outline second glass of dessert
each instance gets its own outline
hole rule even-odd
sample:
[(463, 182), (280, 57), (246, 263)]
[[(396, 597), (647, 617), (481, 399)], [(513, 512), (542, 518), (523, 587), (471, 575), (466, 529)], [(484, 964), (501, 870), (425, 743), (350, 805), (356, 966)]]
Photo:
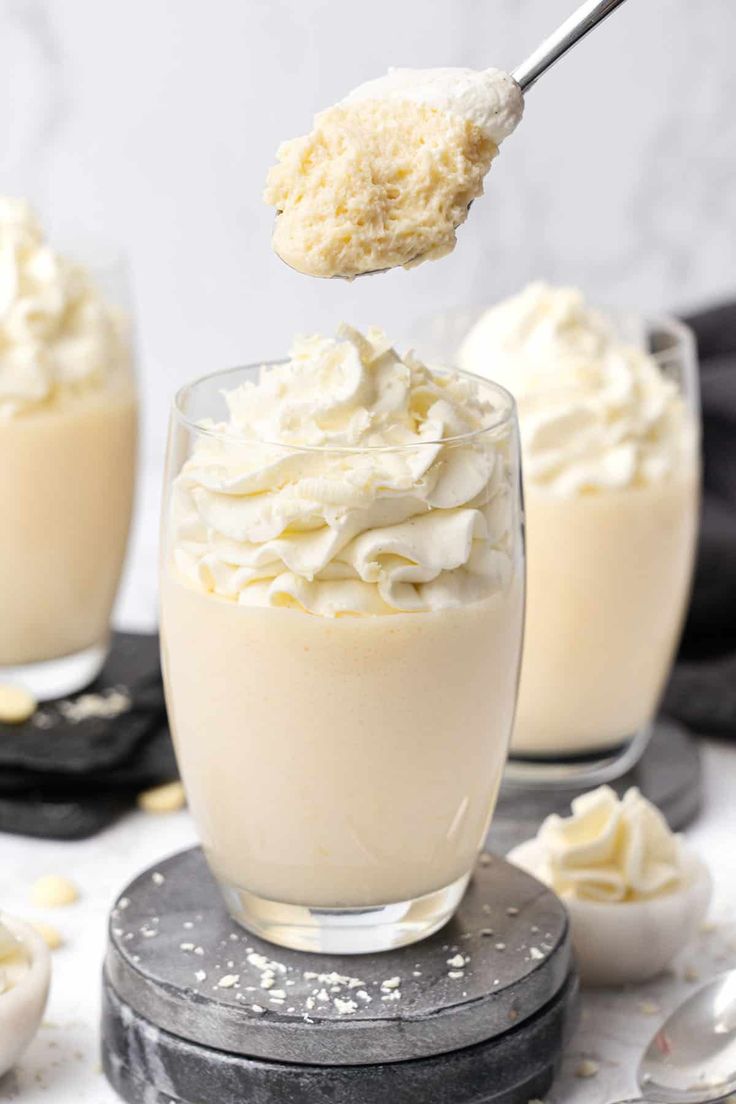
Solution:
[[(0, 683), (18, 683), (40, 699), (60, 696), (81, 688), (96, 676), (106, 656), (111, 613), (123, 565), (132, 507), (136, 456), (137, 404), (133, 378), (131, 344), (126, 315), (103, 294), (95, 279), (84, 268), (60, 255), (49, 243), (26, 201), (0, 196)], [(120, 286), (120, 271), (108, 268), (103, 275)]]
[(644, 749), (678, 641), (690, 589), (699, 507), (699, 412), (696, 355), (692, 332), (673, 318), (595, 310), (573, 289), (535, 285), (480, 315), (462, 341), (459, 357), (462, 366), (500, 381), (513, 392), (519, 405), (524, 475), (528, 595), (522, 672), (512, 750), (517, 775), (528, 781), (574, 776), (579, 781), (615, 776), (636, 761)]
[(506, 759), (514, 712), (521, 647), (524, 589), (518, 441), (513, 399), (503, 389), (464, 373), (428, 369), (410, 354), (402, 360), (379, 330), (361, 334), (344, 326), (336, 339), (314, 337), (297, 340), (288, 361), (216, 374), (184, 388), (175, 400), (170, 433), (162, 551), (162, 649), (167, 698), (179, 763), (208, 861), (234, 918), (275, 943), (307, 950), (359, 953), (408, 944), (436, 930), (452, 915), (463, 894), (490, 821)]

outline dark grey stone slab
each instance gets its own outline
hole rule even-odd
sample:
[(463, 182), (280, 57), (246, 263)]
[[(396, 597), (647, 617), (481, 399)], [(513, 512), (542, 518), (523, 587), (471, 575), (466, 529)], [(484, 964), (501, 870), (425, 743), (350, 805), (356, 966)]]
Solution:
[(551, 1086), (566, 1038), (575, 1022), (577, 980), (572, 976), (550, 1003), (523, 1022), (490, 1041), (444, 1055), (405, 1062), (331, 1067), (267, 1062), (215, 1050), (181, 1039), (149, 1023), (123, 1003), (108, 984), (104, 985), (102, 1030), (104, 1071), (113, 1088), (130, 1104), (451, 1104), (526, 1104), (530, 1099), (543, 1097)]
[(570, 946), (567, 915), (557, 898), (536, 880), (502, 860), (484, 854), (454, 920), (433, 936), (413, 946), (372, 955), (332, 957), (278, 948), (246, 932), (229, 918), (199, 848), (177, 854), (143, 873), (123, 891), (111, 915), (106, 972), (122, 1002), (150, 1024), (191, 1042), (254, 1058), (332, 1066), (394, 1062), (443, 1053), (501, 1036), (548, 1005), (563, 988), (570, 971)]
[[(702, 778), (701, 755), (697, 742), (677, 722), (659, 718), (655, 723), (652, 737), (639, 762), (630, 771), (609, 783), (620, 795), (631, 786), (637, 786), (662, 812), (673, 830), (681, 830), (697, 816), (702, 802)], [(524, 785), (521, 781), (504, 780), (487, 842), (494, 851), (504, 854), (519, 843), (534, 836), (545, 817), (553, 813), (568, 815), (571, 801), (588, 787), (560, 782), (553, 786)]]

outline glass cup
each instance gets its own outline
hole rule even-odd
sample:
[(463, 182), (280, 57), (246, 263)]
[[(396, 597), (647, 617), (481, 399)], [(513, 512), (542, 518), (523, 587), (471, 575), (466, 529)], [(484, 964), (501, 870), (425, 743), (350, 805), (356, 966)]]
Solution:
[(214, 593), (206, 566), (195, 580), (182, 570), (188, 539), (212, 542), (211, 572), (236, 572), (247, 556), (237, 542), (223, 543), (216, 516), (224, 495), (208, 493), (207, 464), (228, 470), (229, 504), (246, 511), (257, 494), (238, 489), (238, 464), (252, 472), (254, 449), (268, 448), (269, 471), (283, 471), (279, 488), (308, 477), (315, 467), (344, 471), (346, 482), (369, 466), (412, 462), (422, 449), (438, 449), (437, 443), (393, 448), (331, 449), (266, 446), (226, 435), (224, 392), (258, 378), (258, 367), (247, 367), (208, 376), (179, 391), (171, 415), (162, 524), (161, 622), (164, 681), (177, 758), (206, 856), (234, 920), (276, 944), (311, 951), (362, 953), (409, 944), (432, 933), (450, 918), (461, 899), (489, 825), (504, 768), (514, 712), (521, 647), (524, 587), (518, 437), (513, 399), (500, 388), (478, 379), (479, 392), (495, 407), (489, 427), (444, 446), (447, 463), (454, 448), (492, 452), (499, 571), (492, 592), (478, 600), (429, 611), (321, 616), (283, 594), (275, 604), (246, 604)]
[[(587, 787), (617, 778), (637, 763), (650, 739), (654, 717), (678, 645), (690, 591), (698, 526), (700, 485), (699, 434), (700, 415), (696, 348), (693, 333), (675, 318), (604, 311), (623, 339), (635, 341), (652, 353), (664, 375), (675, 382), (686, 405), (686, 423), (694, 444), (687, 462), (655, 483), (558, 498), (525, 480), (524, 494), (527, 547), (527, 606), (519, 697), (506, 781), (523, 785), (554, 786), (564, 782)], [(483, 312), (482, 308), (450, 312), (421, 324), (415, 344), (421, 356), (451, 356)], [(523, 432), (524, 419), (545, 396), (539, 395), (523, 402), (518, 413)]]
[[(84, 269), (107, 305), (112, 307), (119, 338), (109, 363), (102, 363), (95, 383), (72, 385), (47, 401), (0, 420), (0, 682), (24, 685), (40, 700), (64, 696), (89, 684), (100, 671), (108, 651), (111, 615), (124, 563), (134, 495), (137, 441), (137, 406), (125, 267), (118, 258), (112, 259), (106, 250)], [(90, 315), (79, 320), (80, 329), (104, 325), (91, 304)], [(74, 352), (67, 348), (63, 351), (68, 376), (74, 376)], [(80, 356), (89, 354), (80, 344)]]

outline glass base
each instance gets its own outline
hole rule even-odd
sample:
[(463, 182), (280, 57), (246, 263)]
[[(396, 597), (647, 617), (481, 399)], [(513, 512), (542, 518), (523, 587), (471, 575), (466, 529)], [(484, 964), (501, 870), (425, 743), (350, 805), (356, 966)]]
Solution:
[(522, 756), (511, 752), (504, 774), (504, 785), (515, 786), (525, 789), (555, 787), (568, 785), (583, 789), (605, 784), (618, 778), (633, 768), (642, 756), (651, 738), (653, 726), (647, 725), (641, 729), (629, 740), (615, 747), (588, 754), (551, 757)]
[(39, 702), (64, 697), (85, 688), (96, 678), (105, 662), (108, 652), (108, 640), (76, 653), (52, 660), (17, 666), (0, 666), (0, 682), (15, 684), (25, 687)]
[(220, 883), (226, 904), (234, 920), (255, 934), (277, 945), (303, 951), (333, 954), (363, 954), (393, 949), (420, 941), (438, 930), (452, 917), (464, 894), (471, 874), (467, 874), (448, 886), (416, 899), (379, 906), (335, 908), (318, 908), (281, 903), (263, 898), (238, 887)]

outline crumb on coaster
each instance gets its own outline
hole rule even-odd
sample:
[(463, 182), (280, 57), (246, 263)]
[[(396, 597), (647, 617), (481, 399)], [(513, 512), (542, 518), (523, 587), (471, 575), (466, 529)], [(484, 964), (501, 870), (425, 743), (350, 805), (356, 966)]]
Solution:
[(37, 702), (33, 695), (22, 686), (8, 684), (0, 684), (0, 723), (11, 724), (21, 724), (28, 720), (34, 713), (37, 707)]
[(75, 884), (69, 879), (63, 876), (50, 874), (41, 877), (33, 884), (30, 894), (30, 898), (33, 905), (40, 908), (52, 908), (68, 906), (76, 902), (79, 897), (79, 892)]
[(591, 1059), (586, 1058), (579, 1063), (575, 1070), (575, 1076), (579, 1078), (591, 1078), (597, 1075), (599, 1071), (598, 1063)]
[(34, 921), (31, 925), (42, 938), (50, 950), (55, 950), (64, 945), (64, 938), (57, 928), (52, 925), (42, 921)]
[(158, 786), (140, 793), (137, 798), (138, 807), (146, 812), (155, 813), (167, 813), (181, 810), (186, 804), (186, 798), (184, 789), (181, 782), (175, 781)]

